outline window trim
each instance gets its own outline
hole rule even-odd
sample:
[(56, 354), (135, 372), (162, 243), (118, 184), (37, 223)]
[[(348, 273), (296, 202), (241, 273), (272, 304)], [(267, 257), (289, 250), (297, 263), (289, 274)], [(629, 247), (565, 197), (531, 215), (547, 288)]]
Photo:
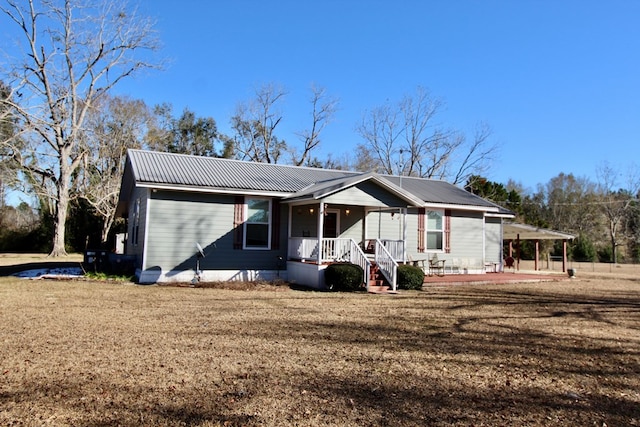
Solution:
[[(446, 245), (445, 238), (446, 234), (445, 231), (446, 227), (445, 223), (446, 219), (445, 210), (441, 209), (427, 209), (425, 211), (424, 238), (425, 252), (445, 253), (445, 249)], [(438, 230), (429, 228), (429, 214), (432, 212), (441, 214), (441, 229)], [(429, 242), (428, 235), (436, 232), (440, 233), (441, 237), (440, 241), (441, 243), (441, 248), (431, 248), (428, 246)]]
[[(244, 196), (243, 215), (245, 219), (242, 224), (243, 228), (242, 250), (271, 250), (272, 242), (272, 212), (273, 206), (272, 199), (267, 197), (249, 196)], [(267, 225), (267, 244), (265, 247), (249, 246), (247, 244), (248, 231), (247, 226), (253, 224)], [(268, 202), (267, 221), (266, 223), (262, 222), (249, 222), (249, 214), (248, 216), (249, 203), (253, 200), (263, 200)]]

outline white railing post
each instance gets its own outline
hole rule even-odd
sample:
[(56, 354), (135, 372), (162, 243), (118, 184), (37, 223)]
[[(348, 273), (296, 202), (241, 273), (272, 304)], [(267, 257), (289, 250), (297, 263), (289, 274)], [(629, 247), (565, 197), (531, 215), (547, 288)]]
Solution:
[(379, 239), (376, 239), (375, 252), (375, 259), (382, 273), (391, 285), (393, 291), (395, 291), (397, 286), (397, 269), (398, 265), (394, 258), (384, 245)]

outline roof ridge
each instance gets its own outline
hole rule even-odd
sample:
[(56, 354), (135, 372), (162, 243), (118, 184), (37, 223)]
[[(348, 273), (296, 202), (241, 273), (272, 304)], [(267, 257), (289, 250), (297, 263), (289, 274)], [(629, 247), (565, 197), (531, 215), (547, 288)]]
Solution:
[(361, 174), (366, 172), (353, 171), (349, 170), (335, 169), (321, 168), (309, 166), (300, 166), (284, 164), (261, 162), (251, 160), (229, 159), (230, 158), (203, 156), (181, 153), (173, 153), (164, 151), (160, 151), (140, 149), (128, 149), (129, 152), (136, 152), (152, 155), (175, 156), (196, 159), (199, 161), (205, 160), (206, 161), (210, 160), (234, 163), (247, 164), (263, 165), (266, 167), (287, 168), (294, 169), (302, 169), (314, 171), (319, 171), (317, 170), (349, 174), (355, 174), (353, 175)]

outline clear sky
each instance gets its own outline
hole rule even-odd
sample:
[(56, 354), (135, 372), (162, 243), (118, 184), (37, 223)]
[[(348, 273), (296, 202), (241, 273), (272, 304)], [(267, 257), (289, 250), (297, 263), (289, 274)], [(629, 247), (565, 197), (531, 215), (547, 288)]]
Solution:
[(364, 111), (414, 92), (421, 85), (446, 102), (446, 109), (438, 116), (442, 124), (470, 133), (480, 120), (493, 127), (493, 139), (503, 147), (487, 176), (494, 181), (505, 183), (511, 178), (531, 189), (562, 172), (595, 179), (595, 169), (603, 160), (624, 169), (640, 158), (640, 0), (277, 0), (138, 0), (142, 12), (156, 18), (164, 56), (171, 61), (165, 70), (142, 75), (119, 86), (115, 92), (144, 100), (149, 105), (165, 102), (173, 104), (176, 116), (187, 106), (199, 116), (214, 117), (220, 130), (226, 133), (237, 103), (250, 99), (256, 87), (266, 83), (278, 83), (289, 91), (282, 109), (284, 120), (279, 136), (291, 142), (309, 122), (309, 88), (312, 83), (323, 87), (341, 103), (333, 122), (326, 129), (318, 158), (352, 152), (361, 140), (354, 130)]

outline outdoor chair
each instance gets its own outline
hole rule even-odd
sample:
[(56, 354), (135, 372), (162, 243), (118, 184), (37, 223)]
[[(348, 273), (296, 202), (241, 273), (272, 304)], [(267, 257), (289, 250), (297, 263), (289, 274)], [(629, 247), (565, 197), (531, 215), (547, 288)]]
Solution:
[(505, 258), (504, 263), (505, 267), (513, 269), (514, 274), (515, 272), (515, 260), (513, 257), (509, 256), (510, 257)]
[(445, 260), (439, 260), (436, 254), (434, 254), (432, 258), (429, 261), (429, 276), (431, 276), (435, 274), (440, 276), (444, 276), (445, 267)]

